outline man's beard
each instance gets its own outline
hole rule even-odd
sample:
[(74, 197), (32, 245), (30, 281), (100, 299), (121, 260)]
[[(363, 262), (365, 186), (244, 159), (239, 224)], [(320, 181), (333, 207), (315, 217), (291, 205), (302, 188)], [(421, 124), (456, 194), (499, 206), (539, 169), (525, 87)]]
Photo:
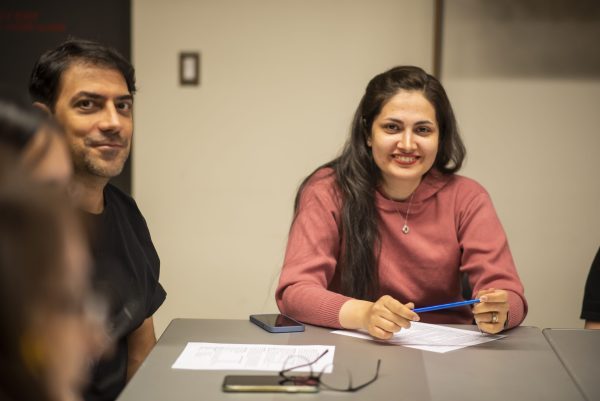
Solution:
[(122, 171), (130, 152), (123, 152), (123, 154), (109, 162), (102, 163), (102, 161), (90, 156), (89, 154), (84, 154), (80, 162), (76, 164), (76, 171), (86, 172), (86, 174), (109, 179), (118, 176)]

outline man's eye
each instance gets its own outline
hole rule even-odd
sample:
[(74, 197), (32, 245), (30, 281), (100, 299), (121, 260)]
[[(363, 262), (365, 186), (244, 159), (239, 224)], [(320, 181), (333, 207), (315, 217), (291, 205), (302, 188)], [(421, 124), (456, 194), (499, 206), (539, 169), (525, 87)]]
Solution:
[(131, 111), (133, 105), (131, 103), (125, 102), (123, 103), (121, 103), (117, 104), (117, 107), (120, 111), (127, 112)]
[(77, 103), (77, 107), (84, 110), (91, 110), (95, 105), (95, 103), (91, 100), (82, 100)]

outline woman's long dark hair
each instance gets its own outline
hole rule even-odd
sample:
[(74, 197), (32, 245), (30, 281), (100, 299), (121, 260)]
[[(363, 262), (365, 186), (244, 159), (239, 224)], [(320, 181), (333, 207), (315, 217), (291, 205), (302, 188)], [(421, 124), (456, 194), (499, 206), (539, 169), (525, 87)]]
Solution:
[(299, 189), (295, 201), (295, 213), (298, 210), (303, 189), (314, 174), (322, 168), (329, 167), (333, 169), (342, 200), (340, 236), (342, 240), (337, 268), (340, 274), (341, 284), (341, 292), (345, 295), (358, 299), (376, 300), (379, 288), (378, 271), (377, 267), (380, 250), (380, 243), (378, 227), (378, 215), (375, 204), (375, 192), (380, 180), (380, 171), (373, 159), (372, 152), (366, 141), (370, 138), (373, 123), (385, 104), (400, 91), (420, 91), (434, 105), (439, 131), (439, 147), (433, 167), (445, 174), (452, 174), (459, 170), (466, 154), (464, 145), (459, 135), (457, 125), (451, 105), (444, 89), (438, 80), (421, 69), (413, 66), (399, 66), (376, 76), (370, 81), (355, 113), (352, 123), (350, 135), (339, 157), (319, 167), (304, 180)]

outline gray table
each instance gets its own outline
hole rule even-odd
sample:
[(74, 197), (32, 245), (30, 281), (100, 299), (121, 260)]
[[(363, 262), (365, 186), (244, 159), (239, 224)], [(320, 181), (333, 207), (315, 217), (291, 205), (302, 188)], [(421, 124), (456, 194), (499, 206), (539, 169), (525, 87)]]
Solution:
[(567, 370), (587, 400), (591, 401), (600, 400), (600, 330), (568, 329), (544, 329), (543, 333)]
[[(441, 354), (331, 334), (329, 329), (307, 326), (305, 333), (270, 334), (246, 320), (174, 319), (162, 335), (157, 345), (121, 395), (118, 401), (251, 400), (344, 400), (348, 399), (373, 401), (380, 400), (457, 400), (464, 401), (521, 400), (570, 401), (583, 400), (582, 395), (538, 328), (520, 327), (508, 332), (506, 338), (481, 345)], [(334, 381), (346, 376), (348, 370), (352, 372), (356, 384), (373, 375), (377, 359), (382, 358), (379, 380), (356, 393), (337, 393), (324, 390), (316, 394), (230, 394), (221, 392), (221, 384), (225, 374), (265, 374), (253, 372), (172, 370), (171, 366), (189, 341), (200, 342), (335, 345), (334, 373), (327, 377), (328, 381)]]

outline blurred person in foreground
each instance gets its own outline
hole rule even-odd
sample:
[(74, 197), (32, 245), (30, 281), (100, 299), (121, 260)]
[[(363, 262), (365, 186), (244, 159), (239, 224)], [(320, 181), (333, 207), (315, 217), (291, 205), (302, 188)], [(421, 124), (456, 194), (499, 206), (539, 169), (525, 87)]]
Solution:
[[(15, 165), (25, 168), (34, 179), (41, 181), (55, 183), (65, 188), (70, 182), (73, 170), (70, 157), (62, 131), (46, 114), (30, 105), (0, 96), (0, 145), (4, 146), (3, 158), (14, 158)], [(5, 159), (5, 168), (10, 169), (10, 163)]]
[(97, 302), (92, 302), (89, 284), (89, 256), (84, 234), (76, 213), (59, 188), (32, 179), (29, 174), (13, 163), (18, 157), (14, 150), (0, 143), (0, 320), (3, 328), (0, 332), (0, 400), (76, 401), (81, 399), (81, 390), (87, 380), (90, 363), (101, 352), (102, 306)]

